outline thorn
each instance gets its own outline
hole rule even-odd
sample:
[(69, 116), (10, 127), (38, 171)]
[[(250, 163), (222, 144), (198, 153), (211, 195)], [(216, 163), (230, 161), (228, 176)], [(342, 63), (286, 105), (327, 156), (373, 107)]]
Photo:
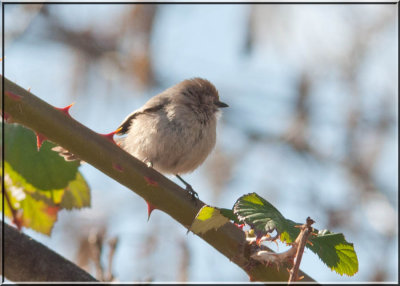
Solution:
[(148, 217), (147, 221), (149, 221), (150, 217), (151, 214), (154, 209), (156, 209), (156, 207), (148, 202), (146, 200), (147, 205)]
[(116, 134), (117, 134), (124, 128), (120, 127), (114, 131), (115, 133)]
[(299, 277), (298, 280), (300, 280), (304, 279), (304, 275), (303, 275)]
[(5, 91), (5, 94), (12, 99), (18, 101), (22, 99), (22, 96), (18, 95), (8, 91)]
[(30, 86), (27, 90), (29, 93), (31, 91), (31, 87)]
[(116, 144), (116, 143), (113, 138), (113, 137), (121, 128), (118, 129), (110, 133), (106, 134), (99, 134), (109, 140), (115, 144)]
[(5, 112), (3, 112), (3, 118), (5, 122), (9, 122), (10, 118), (11, 120), (11, 115), (9, 113)]
[(244, 225), (245, 224), (240, 224), (234, 223), (234, 225), (241, 229), (243, 229)]
[(66, 114), (66, 115), (71, 117), (70, 113), (69, 115), (69, 110), (75, 103), (74, 101), (73, 103), (63, 108), (53, 107), (56, 109)]
[(39, 151), (41, 147), (43, 142), (48, 139), (47, 138), (47, 136), (46, 138), (43, 134), (36, 132), (35, 132), (37, 140), (37, 150)]
[(300, 228), (303, 226), (301, 225), (296, 225), (293, 227)]
[(112, 163), (113, 168), (117, 170), (118, 171), (122, 172), (123, 170), (122, 166), (117, 163)]
[(311, 241), (307, 240), (306, 243), (311, 244), (309, 245), (313, 246), (313, 243)]
[(154, 186), (158, 186), (158, 183), (154, 180), (148, 177), (144, 176), (144, 178), (148, 184), (149, 185)]

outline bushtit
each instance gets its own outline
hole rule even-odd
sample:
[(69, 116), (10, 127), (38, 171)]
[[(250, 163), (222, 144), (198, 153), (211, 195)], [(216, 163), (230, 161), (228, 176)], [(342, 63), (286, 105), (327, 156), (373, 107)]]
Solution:
[[(153, 97), (140, 108), (127, 116), (119, 127), (118, 135), (127, 135), (116, 140), (121, 147), (135, 157), (143, 161), (149, 166), (165, 174), (174, 174), (185, 184), (186, 188), (193, 196), (197, 195), (189, 184), (181, 178), (180, 174), (191, 172), (204, 162), (216, 143), (216, 124), (220, 108), (229, 107), (219, 100), (218, 92), (213, 84), (202, 78), (193, 78), (181, 82), (167, 89), (161, 93)], [(57, 146), (54, 150), (58, 152), (68, 160), (77, 159), (73, 155)]]

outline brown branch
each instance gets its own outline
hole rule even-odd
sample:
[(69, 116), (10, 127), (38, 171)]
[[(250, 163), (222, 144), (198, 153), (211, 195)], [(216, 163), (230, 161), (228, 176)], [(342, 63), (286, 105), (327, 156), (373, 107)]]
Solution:
[(1, 256), (4, 257), (4, 273), (0, 269), (0, 274), (12, 281), (33, 281), (37, 282), (58, 281), (87, 281), (96, 282), (97, 280), (76, 265), (30, 237), (5, 223), (0, 225), (0, 231), (4, 233), (4, 238)]

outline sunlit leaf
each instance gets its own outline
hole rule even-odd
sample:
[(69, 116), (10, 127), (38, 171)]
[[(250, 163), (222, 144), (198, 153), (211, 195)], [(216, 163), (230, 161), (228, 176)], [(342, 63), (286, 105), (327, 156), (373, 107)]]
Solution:
[(345, 274), (351, 276), (358, 272), (358, 261), (356, 253), (353, 244), (346, 241), (344, 235), (340, 233), (332, 233), (328, 231), (318, 232), (317, 236), (310, 237), (310, 241), (313, 245), (307, 244), (306, 246), (311, 250), (318, 255), (321, 260), (329, 267), (336, 272), (341, 275)]
[[(301, 231), (294, 226), (301, 225), (285, 218), (282, 215), (277, 209), (264, 199), (255, 193), (251, 193), (243, 196), (238, 199), (234, 206), (234, 213), (238, 216), (239, 220), (243, 221), (252, 227), (255, 231), (257, 235), (262, 235), (275, 230), (280, 234), (280, 241), (288, 243), (293, 243)], [(351, 276), (355, 274), (358, 270), (358, 259), (353, 244), (346, 241), (343, 234), (339, 233), (332, 233), (328, 231), (318, 232), (318, 230), (314, 229), (315, 236), (313, 235), (309, 237), (309, 241), (313, 244), (305, 244), (308, 248), (318, 255), (321, 260), (329, 267), (341, 275), (345, 274)]]
[(217, 229), (222, 226), (228, 222), (229, 222), (229, 219), (222, 215), (218, 209), (210, 206), (204, 205), (200, 210), (196, 216), (190, 228), (190, 230), (197, 234), (201, 234), (206, 232), (212, 229)]
[(275, 230), (281, 233), (288, 228), (287, 220), (283, 217), (281, 213), (271, 204), (261, 197), (255, 193), (251, 193), (243, 196), (239, 198), (235, 204), (233, 209), (239, 220), (244, 222), (249, 225), (255, 230), (258, 235), (262, 235), (266, 234)]
[[(5, 190), (10, 201), (11, 205), (15, 212), (22, 214), (19, 218), (21, 220), (22, 226), (30, 228), (46, 235), (50, 235), (52, 229), (54, 224), (57, 220), (57, 215), (60, 208), (56, 206), (47, 204), (43, 201), (34, 199), (29, 193), (23, 191), (23, 188), (15, 186), (10, 180), (5, 178), (4, 182), (5, 186)], [(5, 216), (13, 220), (13, 215), (7, 200), (3, 203), (5, 207), (4, 212)]]
[(89, 207), (91, 199), (89, 186), (87, 184), (80, 172), (77, 172), (77, 176), (76, 176), (75, 180), (71, 181), (65, 190), (60, 206), (61, 207), (67, 209), (80, 208), (85, 207)]

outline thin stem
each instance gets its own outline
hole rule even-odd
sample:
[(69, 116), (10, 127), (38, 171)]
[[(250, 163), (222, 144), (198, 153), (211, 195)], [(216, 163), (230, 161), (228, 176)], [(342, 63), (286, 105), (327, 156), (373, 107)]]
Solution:
[(309, 217), (308, 217), (305, 224), (304, 224), (300, 227), (301, 231), (295, 242), (298, 245), (296, 255), (294, 260), (295, 262), (292, 269), (290, 271), (290, 276), (288, 281), (288, 285), (289, 284), (298, 280), (299, 279), (298, 274), (301, 261), (305, 246), (307, 242), (309, 236), (312, 232), (312, 228), (311, 225), (315, 222)]

